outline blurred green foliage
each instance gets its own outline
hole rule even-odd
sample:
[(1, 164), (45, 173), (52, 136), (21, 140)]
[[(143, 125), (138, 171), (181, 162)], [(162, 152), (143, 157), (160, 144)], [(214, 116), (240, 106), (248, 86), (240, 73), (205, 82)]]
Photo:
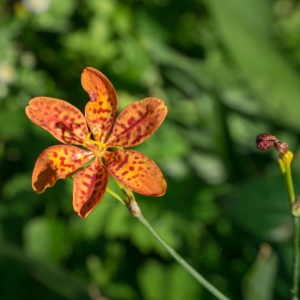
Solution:
[(88, 98), (80, 84), (80, 74), (87, 65), (102, 71), (113, 83), (118, 93), (120, 110), (133, 101), (149, 96), (160, 97), (166, 101), (169, 111), (166, 121), (153, 137), (138, 148), (157, 163), (166, 175), (169, 191), (161, 198), (154, 199), (136, 195), (145, 216), (163, 237), (203, 275), (232, 299), (287, 299), (290, 292), (292, 255), (292, 225), (287, 199), (274, 152), (260, 153), (255, 149), (255, 136), (262, 132), (270, 132), (288, 143), (295, 154), (293, 169), (296, 176), (295, 185), (299, 184), (300, 158), (299, 144), (300, 130), (300, 46), (299, 29), (300, 2), (295, 0), (240, 1), (196, 0), (185, 1), (155, 0), (39, 0), (2, 0), (0, 6), (0, 275), (0, 299), (116, 299), (120, 300), (213, 299), (211, 295), (185, 273), (156, 242), (139, 222), (129, 215), (128, 211), (107, 194), (87, 219), (82, 220), (72, 210), (72, 180), (59, 181), (42, 195), (36, 195), (31, 188), (31, 174), (36, 158), (43, 149), (56, 143), (52, 136), (30, 122), (25, 115), (24, 109), (30, 99), (36, 96), (47, 96), (65, 99), (83, 110)]

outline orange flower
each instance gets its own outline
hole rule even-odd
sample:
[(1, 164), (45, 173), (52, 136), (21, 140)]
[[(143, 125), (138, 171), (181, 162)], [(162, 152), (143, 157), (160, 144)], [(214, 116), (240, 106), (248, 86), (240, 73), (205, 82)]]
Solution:
[[(65, 101), (46, 97), (37, 97), (31, 100), (26, 108), (26, 113), (31, 121), (48, 131), (57, 139), (66, 145), (55, 145), (44, 150), (37, 159), (32, 176), (32, 187), (38, 193), (43, 193), (47, 187), (53, 186), (58, 179), (71, 177), (74, 173), (73, 207), (80, 217), (85, 218), (101, 199), (106, 191), (109, 175), (126, 187), (138, 193), (149, 196), (162, 196), (166, 190), (166, 183), (160, 170), (154, 162), (140, 152), (132, 150), (124, 150), (123, 147), (132, 147), (141, 143), (153, 134), (162, 123), (167, 113), (167, 108), (162, 100), (150, 97), (133, 103), (125, 108), (115, 120), (118, 104), (115, 89), (109, 80), (101, 72), (88, 66), (83, 72), (81, 78), (81, 84), (91, 99), (85, 106), (85, 117), (77, 108)], [(73, 145), (85, 146), (86, 151)], [(94, 158), (94, 159), (86, 168), (85, 165)]]

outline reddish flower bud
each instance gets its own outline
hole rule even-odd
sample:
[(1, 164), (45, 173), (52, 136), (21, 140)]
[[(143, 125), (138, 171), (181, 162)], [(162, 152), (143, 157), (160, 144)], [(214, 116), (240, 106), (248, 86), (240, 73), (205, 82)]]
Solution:
[(275, 145), (273, 144), (280, 141), (274, 136), (273, 136), (269, 133), (262, 133), (264, 134), (259, 134), (256, 139), (256, 144), (258, 149), (264, 151), (269, 149)]
[(264, 134), (259, 134), (256, 139), (256, 140), (257, 149), (264, 151), (269, 149), (272, 147), (273, 147), (278, 151), (282, 153), (284, 153), (287, 151), (288, 145), (287, 143), (280, 143), (280, 140), (275, 137), (277, 136), (274, 136), (269, 133), (262, 133)]
[(275, 143), (274, 147), (275, 147), (276, 150), (282, 153), (285, 153), (287, 151), (288, 145), (287, 143)]

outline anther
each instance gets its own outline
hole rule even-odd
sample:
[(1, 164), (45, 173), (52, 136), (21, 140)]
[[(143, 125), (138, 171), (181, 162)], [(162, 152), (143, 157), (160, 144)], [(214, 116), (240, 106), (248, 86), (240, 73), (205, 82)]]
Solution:
[(84, 147), (86, 147), (86, 144), (89, 139), (91, 135), (91, 133), (88, 133), (84, 139), (83, 144)]

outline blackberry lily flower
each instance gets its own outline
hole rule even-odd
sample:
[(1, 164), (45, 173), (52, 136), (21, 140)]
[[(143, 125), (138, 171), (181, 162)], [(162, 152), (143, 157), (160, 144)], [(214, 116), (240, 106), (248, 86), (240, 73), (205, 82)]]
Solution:
[[(53, 186), (58, 179), (67, 178), (75, 175), (73, 183), (73, 206), (78, 215), (83, 218), (87, 216), (101, 199), (106, 191), (109, 175), (122, 185), (137, 193), (149, 196), (162, 196), (166, 190), (166, 183), (160, 170), (155, 163), (142, 153), (134, 150), (125, 150), (124, 148), (136, 146), (148, 138), (156, 131), (163, 121), (167, 113), (167, 108), (161, 99), (149, 97), (128, 105), (115, 119), (118, 106), (117, 97), (114, 87), (108, 79), (98, 70), (88, 67), (82, 72), (81, 83), (84, 89), (89, 95), (90, 99), (85, 108), (85, 116), (74, 106), (63, 100), (46, 97), (36, 97), (31, 100), (26, 108), (26, 113), (30, 120), (50, 133), (64, 145), (51, 146), (43, 151), (37, 159), (32, 176), (32, 187), (38, 193), (43, 193), (47, 187)], [(74, 145), (84, 146), (85, 150)]]

